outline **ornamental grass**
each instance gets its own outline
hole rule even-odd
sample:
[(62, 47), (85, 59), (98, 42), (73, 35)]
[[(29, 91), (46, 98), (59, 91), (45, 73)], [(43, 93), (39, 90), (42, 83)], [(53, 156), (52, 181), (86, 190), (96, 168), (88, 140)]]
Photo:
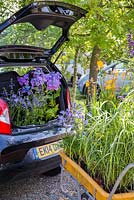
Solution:
[[(132, 91), (126, 98), (117, 105), (114, 101), (110, 100), (105, 101), (101, 103), (92, 104), (92, 114), (87, 114), (88, 123), (84, 124), (81, 129), (75, 128), (75, 134), (71, 136), (67, 136), (63, 141), (64, 150), (67, 155), (72, 159), (76, 161), (81, 167), (85, 169), (90, 176), (94, 179), (108, 192), (110, 192), (117, 178), (124, 168), (130, 163), (134, 163), (134, 91)], [(134, 190), (134, 169), (131, 169), (126, 175), (121, 182), (118, 188), (118, 192), (126, 192)], [(109, 105), (109, 109), (106, 109), (108, 107), (104, 105)]]

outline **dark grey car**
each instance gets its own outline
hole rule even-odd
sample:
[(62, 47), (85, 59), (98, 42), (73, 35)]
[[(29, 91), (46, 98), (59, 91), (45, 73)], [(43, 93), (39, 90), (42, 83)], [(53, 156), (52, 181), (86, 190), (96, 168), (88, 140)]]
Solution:
[[(0, 180), (5, 180), (14, 177), (23, 177), (24, 175), (39, 174), (49, 171), (58, 167), (60, 163), (60, 158), (58, 154), (59, 148), (59, 142), (66, 132), (65, 128), (58, 125), (57, 119), (52, 120), (43, 125), (33, 125), (18, 127), (11, 123), (9, 119), (9, 110), (3, 114), (2, 111), (4, 103), (3, 102), (3, 90), (10, 91), (9, 85), (12, 79), (12, 83), (14, 92), (18, 90), (19, 86), (16, 78), (19, 76), (19, 72), (23, 73), (23, 69), (27, 69), (28, 74), (33, 68), (40, 67), (45, 73), (52, 72), (60, 72), (51, 60), (52, 57), (58, 50), (64, 42), (68, 40), (68, 33), (69, 29), (75, 22), (86, 14), (86, 11), (82, 9), (72, 5), (64, 3), (52, 1), (45, 1), (43, 2), (36, 2), (24, 7), (4, 22), (0, 24), (1, 39), (0, 40), (0, 97), (1, 101), (0, 102)], [(59, 107), (59, 111), (69, 109), (71, 105), (68, 87), (66, 81), (62, 75), (60, 95), (58, 99)], [(31, 42), (29, 35), (33, 33), (33, 29), (39, 33), (38, 37), (33, 37)], [(56, 41), (51, 32), (55, 27), (60, 32), (56, 31), (57, 36)], [(46, 44), (45, 43), (45, 39), (49, 47), (45, 48), (40, 46)], [(33, 46), (34, 41), (39, 46)], [(30, 32), (29, 26), (33, 28)], [(45, 30), (48, 35), (46, 36), (44, 32)], [(20, 27), (21, 29), (21, 34), (19, 34)], [(22, 31), (24, 35), (22, 39)], [(26, 30), (24, 27), (26, 24)], [(19, 29), (16, 29), (18, 25)]]

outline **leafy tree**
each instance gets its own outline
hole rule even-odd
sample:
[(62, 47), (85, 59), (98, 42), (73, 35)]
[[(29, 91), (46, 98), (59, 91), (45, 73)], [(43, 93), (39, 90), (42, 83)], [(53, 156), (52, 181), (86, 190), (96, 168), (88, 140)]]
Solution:
[[(79, 46), (79, 53), (78, 60), (84, 63), (84, 65), (90, 67), (90, 82), (92, 83), (90, 89), (90, 100), (93, 94), (96, 87), (97, 73), (98, 75), (97, 66), (97, 60), (103, 60), (107, 62), (117, 59), (127, 57), (127, 43), (126, 36), (130, 30), (134, 30), (134, 1), (132, 0), (98, 0), (62, 0), (62, 1), (76, 5), (81, 7), (87, 10), (88, 12), (85, 18), (82, 19), (77, 22), (76, 25), (73, 25), (70, 31), (70, 42), (63, 51), (64, 54), (59, 61), (61, 61), (63, 67), (64, 60), (67, 61), (66, 54), (71, 59), (75, 59), (75, 52)], [(1, 0), (0, 4), (2, 20), (1, 21), (25, 5), (32, 2), (31, 0), (19, 0), (15, 1), (11, 0), (7, 1)], [(87, 52), (90, 56), (89, 58), (84, 56)], [(76, 82), (73, 86), (76, 87)], [(52, 30), (52, 37), (54, 33)], [(69, 50), (71, 53), (70, 55)]]
[(125, 58), (127, 55), (126, 49), (127, 45), (126, 35), (129, 30), (134, 30), (134, 22), (133, 18), (134, 14), (134, 4), (133, 0), (132, 1), (124, 0), (119, 1), (115, 0), (112, 1), (108, 0), (88, 0), (84, 1), (66, 0), (66, 2), (76, 4), (84, 8), (88, 11), (86, 18), (81, 21), (75, 26), (73, 28), (71, 32), (71, 37), (76, 38), (82, 38), (76, 41), (80, 42), (81, 46), (85, 46), (85, 51), (91, 51), (92, 56), (89, 64), (90, 68), (90, 73), (89, 78), (91, 83), (90, 86), (90, 99), (92, 98), (96, 85), (98, 71), (97, 70), (97, 60), (104, 59), (107, 61), (112, 60), (119, 59), (124, 56)]

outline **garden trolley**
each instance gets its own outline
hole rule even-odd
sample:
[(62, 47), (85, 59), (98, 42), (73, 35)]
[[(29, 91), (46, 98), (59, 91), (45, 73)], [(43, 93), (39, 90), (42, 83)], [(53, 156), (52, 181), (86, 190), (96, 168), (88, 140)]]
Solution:
[[(109, 193), (108, 193), (101, 188), (82, 168), (68, 157), (63, 151), (60, 151), (60, 155), (62, 160), (61, 169), (61, 189), (64, 194), (71, 200), (116, 200), (134, 200), (134, 191), (128, 192), (130, 193), (125, 193), (115, 194), (117, 188), (120, 182), (124, 176), (130, 168), (134, 167), (134, 163), (132, 163), (127, 166), (126, 166), (117, 179), (113, 188), (111, 192)], [(71, 178), (74, 182), (76, 192), (76, 196), (75, 197), (71, 194), (69, 192), (66, 187), (69, 182)], [(69, 174), (68, 178), (66, 179), (64, 178), (66, 173)]]

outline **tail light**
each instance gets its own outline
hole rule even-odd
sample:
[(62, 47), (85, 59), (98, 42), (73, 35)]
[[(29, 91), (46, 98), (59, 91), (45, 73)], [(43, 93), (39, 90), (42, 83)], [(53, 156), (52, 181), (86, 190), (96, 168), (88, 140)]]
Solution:
[(67, 104), (69, 110), (71, 110), (71, 102), (69, 89), (67, 89), (66, 92)]
[(0, 134), (10, 135), (11, 133), (11, 127), (9, 113), (8, 107), (6, 102), (2, 99), (0, 99)]

